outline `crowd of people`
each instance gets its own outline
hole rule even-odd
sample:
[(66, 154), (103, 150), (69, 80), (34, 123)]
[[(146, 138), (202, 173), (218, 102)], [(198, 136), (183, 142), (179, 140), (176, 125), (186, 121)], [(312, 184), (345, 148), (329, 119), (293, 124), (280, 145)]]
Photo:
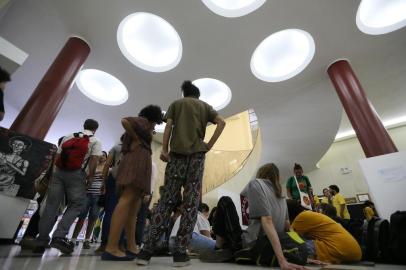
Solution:
[[(183, 98), (173, 102), (164, 115), (159, 106), (149, 105), (142, 109), (136, 117), (126, 117), (121, 120), (124, 132), (119, 141), (108, 153), (102, 151), (101, 142), (95, 136), (99, 122), (88, 118), (84, 123), (82, 132), (68, 134), (60, 140), (52, 174), (48, 174), (50, 179), (47, 191), (38, 200), (41, 205), (30, 225), (29, 241), (22, 241), (37, 253), (43, 253), (46, 248), (53, 247), (65, 254), (71, 254), (78, 243), (77, 239), (86, 218), (87, 224), (83, 248), (89, 248), (94, 225), (99, 216), (101, 205), (104, 212), (101, 230), (101, 243), (96, 252), (100, 252), (102, 260), (119, 261), (136, 260), (137, 265), (147, 265), (153, 256), (162, 251), (172, 253), (174, 266), (185, 266), (190, 264), (190, 254), (199, 253), (202, 260), (221, 261), (233, 260), (240, 251), (255, 249), (264, 238), (274, 252), (275, 260), (282, 269), (305, 269), (303, 265), (291, 260), (281, 242), (284, 233), (294, 230), (306, 245), (305, 262), (319, 264), (360, 261), (362, 253), (359, 244), (349, 232), (338, 223), (337, 219), (351, 219), (344, 198), (335, 184), (323, 190), (324, 197), (320, 200), (313, 193), (309, 178), (304, 175), (302, 167), (296, 163), (294, 167), (294, 175), (288, 179), (286, 186), (287, 199), (283, 195), (278, 166), (270, 162), (260, 167), (254, 180), (250, 181), (240, 194), (248, 198), (249, 212), (249, 224), (247, 230), (242, 230), (235, 205), (229, 197), (222, 197), (209, 215), (209, 206), (201, 202), (201, 187), (204, 170), (205, 154), (212, 148), (225, 127), (225, 121), (211, 106), (199, 99), (200, 90), (188, 80), (181, 87)], [(149, 209), (156, 182), (156, 166), (152, 161), (151, 146), (155, 125), (166, 122), (160, 159), (166, 163), (164, 185), (159, 188), (160, 197), (156, 205)], [(208, 143), (204, 142), (206, 126), (209, 122), (217, 126)], [(301, 191), (309, 195), (313, 211), (303, 208)], [(60, 213), (61, 206), (65, 209), (50, 240), (50, 234)], [(68, 239), (70, 227), (77, 220), (72, 237)], [(368, 215), (373, 215), (368, 208)]]

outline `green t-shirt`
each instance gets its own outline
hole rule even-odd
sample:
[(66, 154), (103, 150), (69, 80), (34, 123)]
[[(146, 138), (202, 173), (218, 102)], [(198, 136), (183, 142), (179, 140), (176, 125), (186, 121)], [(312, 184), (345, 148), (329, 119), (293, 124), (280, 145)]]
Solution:
[[(296, 182), (293, 176), (287, 180), (286, 187), (287, 188), (291, 190), (292, 198), (294, 200), (300, 200), (300, 195), (297, 186)], [(308, 188), (311, 187), (310, 181), (309, 181), (308, 177), (304, 175), (297, 179), (301, 191), (307, 193), (308, 193)]]
[(204, 142), (205, 133), (207, 124), (214, 121), (218, 114), (210, 105), (196, 98), (187, 97), (175, 101), (170, 105), (164, 117), (165, 120), (172, 119), (173, 123), (173, 128), (170, 141), (170, 152), (185, 155), (201, 152), (207, 152), (207, 148)]

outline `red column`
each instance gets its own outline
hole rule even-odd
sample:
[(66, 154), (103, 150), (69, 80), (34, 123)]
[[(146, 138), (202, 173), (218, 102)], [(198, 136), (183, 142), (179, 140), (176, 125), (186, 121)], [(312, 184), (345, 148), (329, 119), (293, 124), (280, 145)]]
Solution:
[(90, 47), (85, 41), (77, 37), (70, 37), (52, 64), (15, 120), (9, 129), (39, 139), (43, 140), (62, 106), (76, 75), (87, 58), (90, 52)]
[(387, 131), (384, 127), (379, 117), (374, 108), (368, 99), (359, 81), (347, 60), (338, 60), (329, 66), (327, 72), (335, 88), (357, 136), (367, 158), (370, 157), (396, 152), (398, 151)]

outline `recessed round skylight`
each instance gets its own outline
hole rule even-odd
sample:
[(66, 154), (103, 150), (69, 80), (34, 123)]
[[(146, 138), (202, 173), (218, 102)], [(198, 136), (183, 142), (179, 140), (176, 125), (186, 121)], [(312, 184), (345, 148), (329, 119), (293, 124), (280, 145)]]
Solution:
[[(163, 133), (165, 129), (166, 125), (166, 124), (167, 123), (163, 122), (160, 124), (155, 126), (155, 131), (159, 133)], [(166, 114), (166, 111), (162, 111), (163, 114)]]
[(223, 82), (219, 80), (211, 78), (201, 78), (191, 82), (200, 89), (200, 99), (204, 101), (210, 105), (216, 110), (222, 109), (228, 105), (231, 100), (232, 94), (230, 88)]
[(275, 33), (269, 36), (258, 45), (253, 54), (251, 60), (251, 69), (253, 73), (258, 79), (269, 82), (277, 82), (286, 80), (291, 78), (303, 71), (313, 58), (315, 51), (315, 46), (314, 41), (311, 35), (305, 31), (298, 29), (287, 29)]
[(89, 98), (97, 102), (105, 105), (109, 105), (113, 106), (122, 104), (127, 101), (128, 97), (128, 93), (127, 89), (123, 83), (115, 77), (110, 74), (100, 70), (94, 69), (88, 69), (80, 71), (76, 79), (76, 83), (80, 91)]
[(406, 0), (362, 0), (359, 6), (356, 17), (356, 23), (359, 29), (363, 32), (367, 34), (376, 35), (388, 33), (396, 30), (406, 26)]
[(153, 14), (141, 12), (137, 12), (129, 15), (120, 23), (117, 33), (117, 39), (119, 47), (121, 51), (127, 59), (135, 65), (145, 70), (153, 72), (162, 72), (167, 71), (177, 66), (181, 59), (182, 55), (182, 42), (177, 32), (172, 25), (162, 18)]
[(238, 17), (243, 16), (250, 13), (254, 11), (264, 4), (267, 0), (202, 0), (203, 3), (213, 12), (221, 16), (228, 17)]

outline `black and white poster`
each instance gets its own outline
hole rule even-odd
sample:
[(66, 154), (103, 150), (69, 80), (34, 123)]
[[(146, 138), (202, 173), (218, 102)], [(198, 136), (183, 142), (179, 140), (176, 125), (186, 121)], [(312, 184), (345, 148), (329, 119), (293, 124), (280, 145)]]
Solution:
[(49, 168), (57, 149), (57, 147), (53, 144), (29, 137), (29, 136), (19, 134), (4, 128), (0, 127), (0, 194), (11, 196), (17, 196), (32, 199), (36, 193), (35, 188), (35, 180), (45, 171)]

